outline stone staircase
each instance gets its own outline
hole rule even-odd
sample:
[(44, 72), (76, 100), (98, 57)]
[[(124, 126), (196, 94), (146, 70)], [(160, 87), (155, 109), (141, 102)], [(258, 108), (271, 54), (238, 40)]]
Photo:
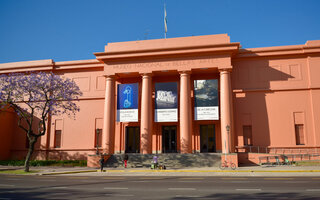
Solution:
[[(171, 153), (166, 154), (157, 154), (158, 158), (158, 163), (161, 165), (165, 165), (167, 169), (173, 169), (193, 167), (217, 167), (220, 165), (221, 157), (221, 153), (203, 153), (187, 154)], [(128, 164), (127, 168), (135, 168), (139, 167), (150, 168), (154, 154), (127, 154), (129, 157)], [(105, 165), (105, 167), (113, 167), (115, 168), (120, 167), (124, 167), (123, 154), (113, 154), (108, 160)]]

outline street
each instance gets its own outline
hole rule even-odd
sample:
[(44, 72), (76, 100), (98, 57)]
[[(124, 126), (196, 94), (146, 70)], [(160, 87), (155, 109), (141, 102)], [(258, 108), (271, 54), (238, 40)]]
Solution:
[(222, 177), (194, 177), (144, 176), (142, 177), (128, 176), (38, 176), (0, 175), (0, 200), (19, 199), (93, 199), (192, 199), (290, 199), (320, 199), (320, 177)]

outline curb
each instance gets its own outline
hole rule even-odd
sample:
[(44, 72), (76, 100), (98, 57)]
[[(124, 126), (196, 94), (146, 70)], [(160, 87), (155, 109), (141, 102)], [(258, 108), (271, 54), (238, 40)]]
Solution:
[(261, 173), (266, 172), (271, 173), (269, 172), (284, 173), (291, 173), (315, 172), (320, 172), (320, 170), (127, 170), (129, 171), (121, 170), (104, 170), (104, 171), (113, 173), (122, 172), (136, 173), (139, 172), (149, 172), (153, 173), (157, 172), (164, 173), (169, 172), (167, 173), (184, 172), (200, 172), (198, 173), (205, 172), (222, 172), (220, 173), (227, 172), (242, 173), (244, 172), (249, 173), (247, 172), (256, 173)]

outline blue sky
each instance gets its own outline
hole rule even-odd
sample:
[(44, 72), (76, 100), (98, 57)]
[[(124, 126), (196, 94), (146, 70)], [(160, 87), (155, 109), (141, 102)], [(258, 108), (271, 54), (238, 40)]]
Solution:
[(131, 41), (149, 39), (158, 39), (164, 37), (163, 6), (165, 1), (167, 6), (168, 38), (227, 33), (230, 37), (232, 42), (240, 42), (243, 48), (304, 44), (308, 40), (320, 40), (320, 0), (165, 0), (37, 0), (0, 0), (0, 63), (47, 59), (59, 61), (94, 59), (93, 52), (102, 52), (106, 44), (112, 42)]

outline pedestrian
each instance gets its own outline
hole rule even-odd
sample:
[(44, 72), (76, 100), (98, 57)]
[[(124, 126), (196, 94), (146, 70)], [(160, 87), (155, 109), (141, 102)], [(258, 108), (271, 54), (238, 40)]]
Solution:
[(124, 165), (126, 169), (127, 167), (127, 162), (129, 158), (129, 157), (126, 153), (124, 156)]
[(158, 169), (158, 159), (157, 155), (154, 155), (153, 158), (153, 162), (155, 170), (157, 167)]
[(100, 169), (102, 173), (103, 171), (104, 163), (105, 161), (103, 156), (102, 155), (99, 161), (100, 163)]

